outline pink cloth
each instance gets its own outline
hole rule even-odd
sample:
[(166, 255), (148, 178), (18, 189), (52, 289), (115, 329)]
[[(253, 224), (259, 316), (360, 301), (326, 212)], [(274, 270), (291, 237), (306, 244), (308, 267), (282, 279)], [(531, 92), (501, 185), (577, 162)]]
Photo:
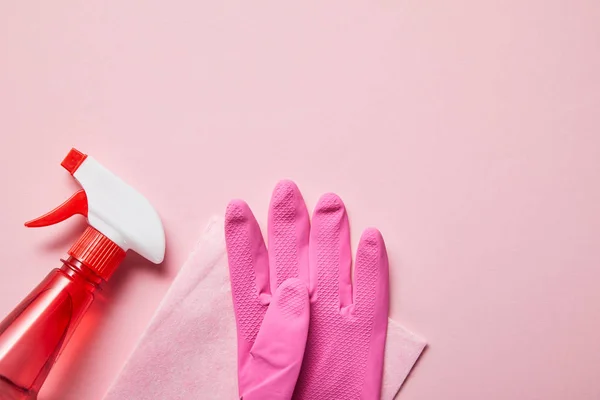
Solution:
[[(213, 217), (211, 221), (173, 283), (136, 347), (119, 375), (105, 396), (103, 400), (183, 400), (196, 399), (219, 400), (238, 400), (236, 354), (236, 331), (224, 238), (224, 226), (222, 217)], [(382, 400), (392, 400), (424, 348), (426, 342), (390, 320), (388, 325), (382, 393)]]

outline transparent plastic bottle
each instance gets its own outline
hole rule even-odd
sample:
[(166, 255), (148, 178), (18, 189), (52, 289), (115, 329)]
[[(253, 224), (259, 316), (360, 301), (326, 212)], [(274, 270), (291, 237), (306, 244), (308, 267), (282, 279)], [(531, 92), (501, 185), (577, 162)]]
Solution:
[(163, 261), (165, 250), (165, 234), (159, 215), (144, 197), (91, 157), (72, 148), (61, 164), (84, 187), (66, 201), (48, 213), (26, 223), (26, 227), (44, 227), (58, 223), (77, 214), (85, 216), (89, 225), (68, 252), (69, 257), (60, 268), (52, 270), (44, 280), (0, 323), (0, 400), (23, 400), (35, 399), (56, 360), (61, 353), (93, 301), (95, 292), (102, 283), (107, 281), (126, 256), (126, 251), (130, 249), (157, 264)]

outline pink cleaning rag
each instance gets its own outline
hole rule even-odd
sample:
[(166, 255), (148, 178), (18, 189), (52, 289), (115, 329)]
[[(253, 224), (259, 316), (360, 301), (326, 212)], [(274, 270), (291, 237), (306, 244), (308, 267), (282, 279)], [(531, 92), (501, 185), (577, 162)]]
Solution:
[[(180, 271), (129, 359), (103, 400), (187, 400), (191, 399), (222, 400), (237, 400), (237, 339), (224, 235), (224, 223), (222, 217), (213, 217), (192, 253)], [(426, 342), (390, 320), (388, 325), (382, 394), (382, 400), (393, 399), (424, 348)]]

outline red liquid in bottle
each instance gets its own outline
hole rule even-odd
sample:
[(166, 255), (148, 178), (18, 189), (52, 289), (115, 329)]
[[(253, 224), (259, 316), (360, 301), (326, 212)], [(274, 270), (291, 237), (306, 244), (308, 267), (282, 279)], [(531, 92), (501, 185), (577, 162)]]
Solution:
[(36, 399), (39, 391), (49, 372), (87, 310), (93, 301), (95, 291), (102, 280), (96, 273), (75, 259), (70, 257), (60, 269), (54, 269), (0, 324), (0, 400), (27, 400)]

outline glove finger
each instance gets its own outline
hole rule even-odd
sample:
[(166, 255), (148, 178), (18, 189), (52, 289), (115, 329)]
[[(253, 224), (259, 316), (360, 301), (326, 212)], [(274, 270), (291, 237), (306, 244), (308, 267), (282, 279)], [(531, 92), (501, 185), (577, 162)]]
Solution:
[(251, 351), (252, 359), (252, 375), (256, 378), (247, 392), (243, 393), (243, 399), (291, 399), (301, 367), (307, 339), (310, 315), (310, 307), (307, 287), (305, 283), (296, 278), (285, 280), (277, 290), (269, 307), (260, 330)]
[(310, 225), (308, 212), (303, 197), (294, 182), (285, 180), (278, 183), (274, 189), (269, 209), (268, 226), (269, 261), (271, 268), (270, 273), (271, 293), (275, 293), (278, 286), (284, 281), (290, 278), (299, 278), (308, 283), (308, 246)]
[(369, 313), (376, 309), (384, 311), (386, 318), (389, 307), (389, 264), (385, 244), (381, 234), (376, 228), (369, 228), (364, 231), (359, 242), (356, 259), (355, 278), (355, 309), (362, 312)]
[(351, 278), (352, 256), (350, 244), (349, 222), (344, 204), (338, 196), (330, 193), (322, 196), (314, 211), (310, 238), (310, 284), (311, 296), (315, 296), (326, 306), (339, 308), (348, 306), (352, 304), (352, 287)]
[(371, 321), (370, 349), (367, 361), (366, 375), (364, 380), (363, 393), (372, 393), (374, 398), (380, 398), (381, 386), (383, 374), (383, 365), (389, 308), (389, 264), (385, 244), (379, 231), (371, 228), (364, 231), (358, 246), (355, 271), (355, 290), (354, 315), (358, 320)]
[(258, 223), (247, 204), (240, 200), (234, 200), (227, 206), (225, 222), (225, 234), (229, 265), (234, 307), (238, 329), (238, 335), (243, 337), (250, 345), (254, 342), (270, 300), (269, 283), (269, 270), (267, 250), (262, 237)]

